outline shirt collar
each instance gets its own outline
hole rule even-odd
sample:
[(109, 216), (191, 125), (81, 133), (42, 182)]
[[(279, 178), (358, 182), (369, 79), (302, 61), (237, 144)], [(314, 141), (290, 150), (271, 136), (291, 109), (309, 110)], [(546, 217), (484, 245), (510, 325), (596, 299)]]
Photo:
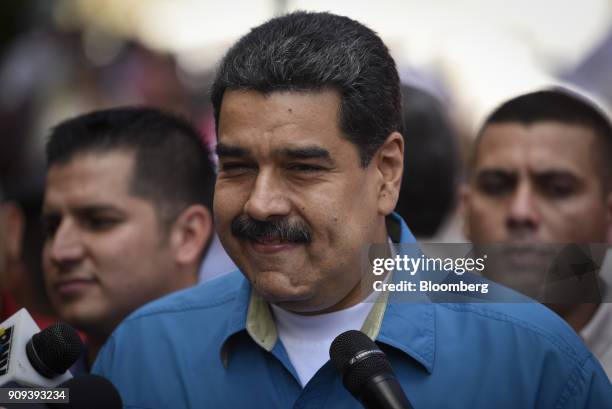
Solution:
[[(435, 334), (434, 309), (430, 302), (419, 303), (409, 302), (389, 302), (387, 294), (383, 294), (382, 298), (377, 301), (367, 317), (362, 329), (369, 337), (403, 351), (425, 367), (431, 373), (435, 354)], [(227, 321), (227, 325), (220, 352), (223, 364), (227, 367), (230, 350), (230, 339), (239, 332), (246, 331), (252, 340), (264, 349), (269, 352), (273, 349), (278, 339), (278, 335), (268, 303), (257, 293), (253, 291), (248, 281), (244, 278)], [(387, 228), (392, 241), (396, 243), (416, 243), (416, 239), (400, 216), (394, 213), (387, 218)]]
[[(418, 362), (429, 372), (433, 371), (435, 352), (435, 309), (428, 297), (417, 295), (418, 299), (406, 300), (401, 294), (397, 297), (386, 292), (383, 297), (372, 310), (361, 330), (373, 339), (393, 347), (407, 354)], [(416, 239), (402, 218), (394, 212), (387, 220), (387, 230), (393, 242), (404, 244), (417, 244)], [(402, 279), (401, 274), (394, 274), (393, 281), (397, 282)], [(408, 252), (416, 251), (414, 246), (410, 246)]]

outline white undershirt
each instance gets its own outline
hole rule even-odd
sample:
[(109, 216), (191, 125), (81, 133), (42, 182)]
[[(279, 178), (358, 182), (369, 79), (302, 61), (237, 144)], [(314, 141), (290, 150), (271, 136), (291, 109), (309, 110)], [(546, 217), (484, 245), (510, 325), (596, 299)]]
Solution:
[(349, 330), (360, 330), (374, 304), (370, 302), (363, 302), (344, 310), (313, 316), (306, 316), (286, 311), (275, 305), (271, 305), (279, 337), (283, 344), (290, 360), (297, 373), (303, 388), (315, 374), (329, 359), (329, 349), (332, 342), (337, 335)]

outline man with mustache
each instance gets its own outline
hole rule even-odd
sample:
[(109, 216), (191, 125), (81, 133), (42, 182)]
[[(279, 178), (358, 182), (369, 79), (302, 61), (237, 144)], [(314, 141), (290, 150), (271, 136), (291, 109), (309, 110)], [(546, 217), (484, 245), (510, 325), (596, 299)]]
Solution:
[[(359, 329), (376, 341), (388, 357), (414, 408), (611, 407), (612, 388), (599, 366), (569, 328), (545, 308), (535, 304), (510, 305), (437, 304), (430, 302), (384, 302), (367, 285), (373, 274), (364, 275), (361, 257), (370, 244), (416, 243), (404, 222), (392, 213), (398, 197), (403, 165), (403, 147), (399, 80), (395, 64), (382, 40), (372, 31), (354, 20), (326, 13), (297, 12), (270, 20), (252, 30), (233, 46), (222, 61), (212, 87), (212, 100), (217, 120), (219, 167), (214, 199), (215, 220), (220, 239), (241, 271), (146, 306), (123, 323), (104, 346), (93, 370), (111, 379), (120, 391), (128, 408), (358, 408), (361, 404), (350, 396), (329, 360), (328, 349), (335, 336), (349, 329)], [(442, 392), (453, 384), (452, 397)]]
[(612, 239), (612, 125), (604, 113), (584, 97), (563, 88), (552, 88), (518, 96), (507, 101), (491, 113), (482, 127), (473, 148), (469, 182), (463, 189), (463, 204), (465, 211), (467, 235), (476, 244), (497, 243), (505, 246), (489, 246), (500, 249), (498, 265), (489, 264), (488, 277), (543, 302), (568, 322), (584, 339), (587, 345), (600, 360), (608, 375), (612, 379), (612, 309), (610, 303), (600, 303), (607, 290), (599, 284), (597, 255), (584, 254), (576, 244), (610, 243)]
[(272, 219), (268, 221), (261, 221), (249, 218), (246, 214), (233, 220), (231, 227), (231, 231), (234, 236), (244, 239), (254, 241), (277, 240), (283, 242), (308, 244), (311, 240), (311, 235), (308, 227), (302, 224), (290, 224), (287, 219)]

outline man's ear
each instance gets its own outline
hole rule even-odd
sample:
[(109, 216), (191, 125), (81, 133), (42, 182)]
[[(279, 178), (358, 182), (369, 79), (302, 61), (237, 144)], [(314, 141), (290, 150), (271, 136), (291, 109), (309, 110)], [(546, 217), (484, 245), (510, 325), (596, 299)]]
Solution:
[(0, 223), (0, 236), (2, 234), (5, 245), (7, 260), (19, 260), (22, 256), (22, 251), (25, 227), (25, 216), (23, 211), (17, 203), (11, 202), (7, 202), (0, 204), (0, 216), (3, 219)]
[(463, 224), (463, 233), (466, 238), (471, 241), (471, 236), (469, 214), (471, 195), (472, 193), (471, 188), (468, 182), (463, 182), (459, 188), (459, 214), (462, 220)]
[(213, 228), (213, 222), (212, 215), (209, 209), (202, 205), (192, 205), (181, 212), (172, 226), (170, 234), (170, 242), (174, 252), (175, 262), (182, 266), (194, 265), (198, 268), (200, 261), (200, 256), (207, 245), (212, 236)]
[(13, 202), (0, 203), (0, 248), (0, 276), (0, 290), (11, 290), (18, 285), (20, 278), (20, 269), (15, 267), (21, 262), (23, 241), (25, 226), (25, 216), (20, 206)]
[(378, 195), (378, 206), (380, 214), (387, 215), (392, 213), (395, 208), (399, 195), (403, 171), (404, 155), (404, 141), (402, 135), (398, 132), (393, 132), (388, 137), (381, 147), (378, 150), (373, 160), (376, 160), (376, 165), (381, 178), (381, 183)]

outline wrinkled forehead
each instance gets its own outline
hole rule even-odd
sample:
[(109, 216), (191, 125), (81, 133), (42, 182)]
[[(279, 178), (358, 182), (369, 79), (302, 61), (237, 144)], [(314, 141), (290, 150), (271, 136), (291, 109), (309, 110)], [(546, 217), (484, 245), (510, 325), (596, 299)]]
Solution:
[(255, 91), (232, 90), (224, 94), (220, 115), (218, 144), (222, 146), (242, 148), (252, 154), (262, 153), (283, 152), (286, 148), (293, 149), (318, 146), (333, 150), (335, 145), (344, 145), (348, 140), (341, 131), (338, 118), (340, 101), (339, 94), (334, 90), (323, 90), (310, 92), (278, 91), (265, 94)]

